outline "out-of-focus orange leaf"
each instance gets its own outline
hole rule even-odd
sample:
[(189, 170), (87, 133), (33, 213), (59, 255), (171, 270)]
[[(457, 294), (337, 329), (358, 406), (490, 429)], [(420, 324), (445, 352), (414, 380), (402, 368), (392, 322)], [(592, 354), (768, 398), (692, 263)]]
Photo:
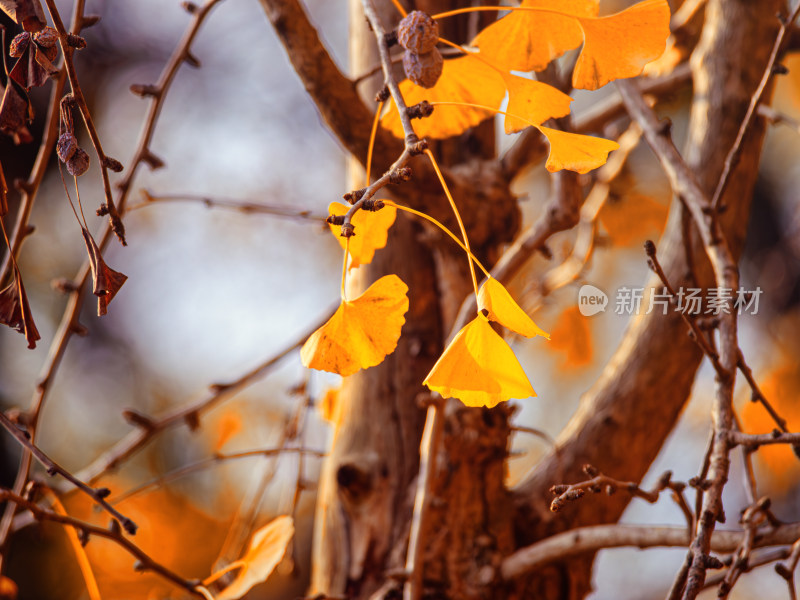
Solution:
[[(503, 79), (497, 71), (487, 64), (468, 55), (445, 61), (442, 74), (433, 88), (425, 89), (407, 80), (400, 83), (400, 90), (408, 106), (412, 106), (424, 100), (431, 102), (459, 102), (499, 108), (506, 92)], [(433, 116), (413, 121), (413, 126), (418, 136), (436, 139), (441, 139), (457, 135), (493, 116), (494, 112), (480, 108), (461, 106), (435, 106)], [(396, 108), (393, 103), (388, 111), (383, 117), (380, 123), (397, 137), (401, 138), (405, 137)]]
[(667, 207), (652, 198), (639, 194), (629, 194), (618, 200), (611, 199), (604, 204), (599, 214), (600, 221), (608, 233), (615, 246), (629, 247), (637, 245), (649, 237), (660, 234), (665, 224), (668, 212)]
[(524, 0), (519, 6), (557, 11), (567, 14), (527, 11), (514, 11), (481, 31), (473, 41), (473, 45), (479, 47), (482, 55), (508, 70), (527, 71), (538, 71), (543, 69), (553, 60), (562, 55), (566, 51), (577, 47), (583, 42), (583, 35), (579, 24), (573, 16), (593, 17), (598, 14), (598, 0)]
[(588, 318), (581, 315), (577, 306), (568, 308), (561, 313), (552, 329), (552, 339), (547, 349), (563, 353), (564, 359), (558, 367), (565, 370), (575, 369), (587, 366), (592, 362), (593, 354), (591, 335)]
[(240, 413), (227, 410), (218, 421), (216, 425), (217, 433), (217, 438), (214, 445), (214, 450), (218, 451), (233, 437), (242, 430), (242, 418)]
[(328, 388), (319, 403), (320, 416), (325, 420), (333, 424), (338, 422), (341, 411), (341, 405), (340, 388)]
[[(189, 579), (201, 579), (208, 572), (227, 533), (227, 523), (210, 516), (185, 496), (173, 493), (165, 489), (160, 489), (134, 496), (121, 503), (118, 508), (139, 525), (134, 542), (156, 561)], [(103, 600), (129, 600), (135, 598), (168, 598), (177, 591), (175, 586), (155, 573), (135, 571), (134, 566), (135, 560), (115, 543), (99, 538), (93, 538), (86, 548)], [(95, 510), (95, 505), (83, 494), (72, 494), (64, 500), (66, 511), (74, 517), (103, 526), (107, 525), (107, 516)], [(112, 491), (112, 497), (136, 484), (105, 483)]]
[(15, 582), (6, 576), (0, 575), (0, 600), (17, 600), (18, 588)]
[(380, 364), (387, 355), (394, 351), (408, 310), (407, 286), (398, 276), (391, 274), (378, 279), (358, 298), (343, 302), (328, 322), (312, 334), (301, 349), (301, 360), (306, 367), (348, 376), (362, 369)]
[(485, 315), (481, 314), (459, 331), (422, 383), (430, 389), (439, 393), (446, 398), (458, 398), (467, 406), (481, 406), (492, 407), (503, 401), (528, 398), (536, 395), (524, 371), (510, 347), (493, 329)]
[(638, 76), (646, 64), (659, 58), (664, 51), (669, 34), (670, 10), (667, 0), (645, 0), (619, 13), (599, 18), (578, 18), (584, 34), (584, 46), (573, 71), (573, 88), (594, 90), (616, 79)]
[(525, 312), (514, 300), (510, 294), (500, 282), (490, 276), (480, 288), (478, 296), (478, 308), (488, 312), (488, 318), (521, 335), (530, 338), (538, 335), (550, 339), (549, 334), (542, 330)]
[(509, 99), (504, 122), (505, 133), (509, 134), (520, 131), (531, 125), (539, 125), (549, 119), (562, 117), (569, 114), (572, 98), (555, 88), (544, 83), (526, 78), (504, 73), (503, 78), (509, 93)]
[(254, 586), (265, 581), (281, 561), (290, 542), (294, 535), (294, 523), (291, 516), (280, 516), (254, 533), (249, 548), (241, 560), (242, 566), (234, 581), (217, 596), (217, 600), (236, 600), (244, 595)]
[[(388, 239), (388, 230), (395, 221), (397, 209), (388, 205), (377, 211), (358, 210), (354, 215), (351, 222), (354, 227), (355, 235), (350, 238), (349, 249), (351, 259), (350, 268), (355, 268), (361, 265), (371, 263), (376, 250), (385, 247)], [(350, 207), (341, 203), (334, 202), (329, 205), (329, 211), (331, 215), (342, 216), (346, 214)], [(335, 225), (329, 225), (330, 229), (342, 247), (346, 247), (346, 239), (340, 235), (342, 227)]]
[[(766, 376), (758, 378), (760, 389), (779, 415), (786, 420), (790, 431), (796, 431), (800, 420), (800, 404), (796, 400), (800, 391), (800, 361), (787, 355), (779, 359), (778, 363)], [(757, 462), (763, 466), (770, 487), (780, 492), (785, 492), (795, 486), (800, 478), (800, 461), (788, 444), (764, 445), (755, 454)], [(775, 428), (775, 423), (761, 404), (747, 401), (741, 412), (743, 428), (747, 433), (768, 433)]]
[(586, 173), (602, 165), (607, 161), (608, 153), (619, 148), (619, 144), (614, 141), (596, 137), (565, 132), (545, 127), (539, 125), (538, 129), (547, 137), (550, 146), (550, 150), (546, 165), (548, 171), (553, 172), (564, 169), (580, 173)]

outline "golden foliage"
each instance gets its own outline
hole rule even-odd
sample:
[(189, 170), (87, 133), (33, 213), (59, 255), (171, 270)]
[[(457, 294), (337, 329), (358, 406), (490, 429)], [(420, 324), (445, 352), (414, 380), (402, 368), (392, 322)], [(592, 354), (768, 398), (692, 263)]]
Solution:
[(530, 338), (538, 335), (549, 339), (550, 335), (540, 328), (536, 324), (515, 301), (503, 285), (495, 279), (490, 277), (484, 283), (479, 290), (478, 299), (478, 306), (480, 310), (487, 310), (489, 319), (498, 323), (520, 335)]
[[(351, 261), (349, 268), (355, 268), (363, 264), (368, 264), (372, 261), (375, 251), (386, 246), (388, 237), (388, 231), (395, 221), (397, 209), (388, 205), (377, 211), (358, 210), (353, 216), (351, 222), (354, 227), (355, 235), (351, 236), (349, 246)], [(350, 206), (334, 202), (329, 205), (328, 211), (331, 215), (342, 216), (348, 212)], [(341, 227), (329, 224), (329, 228), (343, 249), (346, 247), (347, 239), (341, 236)]]
[(359, 297), (351, 301), (343, 301), (333, 316), (319, 329), (312, 334), (301, 349), (301, 358), (304, 366), (346, 376), (351, 375), (359, 370), (380, 364), (396, 347), (408, 308), (407, 287), (397, 275), (391, 274), (378, 279)]
[(427, 376), (423, 383), (430, 389), (439, 393), (446, 398), (455, 397), (468, 406), (496, 406), (499, 402), (511, 399), (522, 399), (537, 395), (510, 347), (492, 328), (487, 318), (481, 314), (459, 331)]

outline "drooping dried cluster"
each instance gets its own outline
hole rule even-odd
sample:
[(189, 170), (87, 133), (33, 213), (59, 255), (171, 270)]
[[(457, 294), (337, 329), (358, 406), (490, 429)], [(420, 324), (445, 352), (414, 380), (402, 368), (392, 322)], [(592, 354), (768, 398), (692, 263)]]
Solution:
[(425, 88), (433, 87), (440, 77), (443, 67), (443, 59), (437, 48), (439, 30), (438, 23), (425, 13), (420, 11), (413, 11), (401, 20), (398, 26), (397, 33), (398, 42), (405, 50), (403, 57), (403, 64), (406, 76), (414, 83)]
[(61, 116), (61, 125), (63, 130), (57, 142), (56, 151), (59, 158), (65, 165), (68, 172), (75, 177), (83, 175), (89, 169), (90, 159), (88, 153), (80, 147), (74, 134), (73, 113), (75, 102), (74, 98), (71, 94), (66, 96), (62, 99), (60, 108)]

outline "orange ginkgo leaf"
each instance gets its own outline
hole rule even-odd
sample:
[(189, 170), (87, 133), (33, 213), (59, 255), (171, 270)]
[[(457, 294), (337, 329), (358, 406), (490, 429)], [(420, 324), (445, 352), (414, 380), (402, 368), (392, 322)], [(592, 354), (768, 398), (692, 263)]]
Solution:
[[(385, 248), (387, 242), (389, 229), (395, 221), (397, 209), (388, 205), (377, 211), (358, 210), (354, 215), (351, 222), (354, 228), (355, 235), (350, 237), (349, 250), (352, 259), (349, 268), (354, 268), (371, 262), (377, 249)], [(350, 207), (341, 203), (334, 202), (329, 205), (329, 214), (337, 216), (342, 216), (346, 214)], [(331, 231), (344, 249), (348, 238), (341, 237), (341, 226), (329, 224)]]
[[(498, 72), (486, 63), (468, 55), (445, 61), (442, 74), (433, 88), (425, 89), (407, 80), (400, 83), (400, 90), (408, 107), (425, 100), (432, 102), (457, 102), (499, 108), (506, 92), (504, 81)], [(486, 109), (467, 106), (435, 106), (433, 116), (414, 121), (413, 126), (418, 136), (439, 139), (459, 135), (470, 128), (493, 116), (494, 112)], [(396, 108), (393, 103), (380, 122), (398, 138), (405, 137)]]
[(579, 18), (584, 35), (584, 46), (573, 71), (573, 88), (594, 90), (615, 79), (638, 76), (646, 64), (659, 58), (664, 51), (670, 32), (670, 9), (667, 0), (645, 0), (619, 13), (601, 18)]
[(428, 374), (423, 383), (431, 390), (437, 392), (446, 398), (459, 398), (465, 405), (476, 407), (481, 406), (492, 407), (503, 401), (528, 398), (536, 395), (524, 371), (510, 347), (492, 328), (484, 314), (479, 314), (476, 318), (460, 330)]
[(478, 296), (478, 306), (480, 310), (487, 310), (488, 318), (521, 335), (530, 338), (538, 335), (549, 339), (550, 335), (540, 328), (536, 324), (514, 300), (505, 287), (496, 279), (489, 277), (480, 288)]
[(281, 561), (294, 534), (294, 523), (292, 517), (283, 515), (278, 517), (254, 533), (249, 548), (240, 561), (241, 569), (232, 583), (216, 596), (216, 600), (236, 600), (242, 597), (254, 586), (265, 581)]
[(604, 204), (598, 215), (601, 223), (607, 232), (614, 246), (625, 247), (637, 246), (647, 238), (659, 235), (663, 230), (669, 209), (661, 203), (647, 196), (633, 193), (618, 200), (610, 199)]
[(579, 23), (573, 16), (593, 17), (598, 14), (598, 0), (524, 0), (520, 7), (539, 8), (556, 11), (567, 14), (533, 11), (514, 11), (481, 31), (473, 41), (472, 45), (479, 47), (483, 55), (497, 65), (502, 65), (505, 70), (530, 71), (538, 71), (544, 69), (551, 61), (560, 56), (566, 51), (580, 46), (583, 40), (583, 34)]
[(509, 134), (520, 131), (531, 125), (539, 125), (549, 119), (563, 117), (570, 113), (571, 98), (556, 88), (541, 82), (503, 72), (502, 76), (508, 90), (509, 98), (504, 121), (505, 133)]
[(320, 328), (312, 334), (301, 349), (301, 360), (306, 367), (330, 372), (345, 376), (351, 375), (359, 370), (380, 364), (387, 355), (394, 351), (408, 310), (407, 286), (398, 276), (391, 274), (378, 279), (358, 298), (342, 302), (332, 317)]
[(593, 350), (588, 318), (581, 315), (577, 306), (565, 309), (558, 318), (552, 330), (553, 338), (547, 348), (564, 354), (564, 359), (559, 368), (565, 370), (580, 368), (590, 364), (593, 357)]
[(546, 165), (547, 171), (554, 172), (564, 169), (584, 174), (602, 165), (607, 161), (608, 153), (619, 148), (619, 144), (614, 141), (596, 137), (565, 132), (545, 127), (539, 126), (540, 132), (546, 136), (550, 146), (550, 150)]

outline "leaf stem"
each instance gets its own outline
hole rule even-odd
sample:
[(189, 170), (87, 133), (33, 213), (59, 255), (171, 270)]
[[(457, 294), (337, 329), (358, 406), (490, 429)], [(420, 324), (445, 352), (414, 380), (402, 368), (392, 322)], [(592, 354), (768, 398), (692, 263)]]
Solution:
[(350, 237), (347, 237), (346, 240), (343, 262), (340, 296), (343, 302), (347, 302), (346, 291), (346, 279), (348, 262)]
[(445, 233), (457, 244), (464, 250), (487, 277), (491, 277), (490, 273), (474, 255), (469, 251), (461, 240), (448, 228), (435, 218), (425, 213), (403, 205), (398, 204), (390, 200), (383, 200), (384, 204), (415, 215), (420, 217), (432, 223)]
[(391, 0), (392, 3), (398, 11), (403, 17), (407, 16), (407, 12), (403, 7), (398, 0)]
[(207, 586), (209, 585), (231, 571), (238, 569), (246, 565), (244, 560), (238, 560), (232, 562), (226, 566), (219, 570), (211, 574), (210, 576), (203, 580), (202, 585)]
[(478, 289), (474, 266), (472, 259), (472, 255), (466, 230), (459, 212), (443, 176), (435, 159), (432, 152), (427, 148), (424, 152), (429, 158), (456, 217), (464, 242), (465, 250), (468, 255), (470, 272), (472, 280), (476, 301), (478, 296)]
[(380, 101), (377, 106), (369, 140), (365, 171), (366, 171), (365, 183), (365, 187), (370, 186), (370, 177), (374, 146), (381, 113), (385, 103), (384, 101)]
[(580, 17), (577, 15), (557, 10), (534, 7), (512, 6), (475, 6), (471, 7), (465, 7), (431, 15), (434, 20), (475, 12), (490, 11), (516, 11), (533, 12), (553, 14), (573, 18), (577, 20), (585, 18), (588, 19), (597, 19), (601, 17)]

